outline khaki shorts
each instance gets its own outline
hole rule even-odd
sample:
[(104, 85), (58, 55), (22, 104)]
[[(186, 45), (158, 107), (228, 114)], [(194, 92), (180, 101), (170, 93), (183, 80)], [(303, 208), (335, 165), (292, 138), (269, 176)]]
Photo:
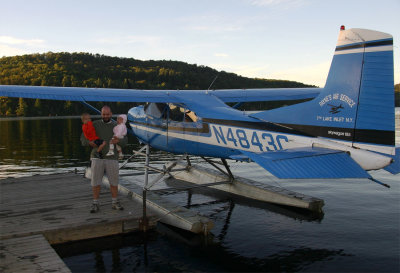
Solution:
[(104, 174), (106, 174), (110, 183), (110, 185), (114, 186), (118, 186), (119, 174), (119, 165), (117, 160), (102, 159), (92, 158), (91, 161), (91, 169), (92, 173), (91, 180), (91, 185), (94, 186), (98, 186), (102, 184), (102, 179)]

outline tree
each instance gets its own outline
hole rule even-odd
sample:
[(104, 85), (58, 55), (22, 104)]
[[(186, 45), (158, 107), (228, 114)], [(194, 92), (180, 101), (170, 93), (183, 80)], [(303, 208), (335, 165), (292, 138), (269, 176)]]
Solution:
[(71, 77), (68, 75), (64, 75), (61, 83), (63, 87), (70, 87), (71, 85)]
[(34, 105), (34, 115), (39, 115), (39, 117), (42, 113), (42, 105), (40, 99), (36, 99)]
[[(72, 105), (71, 101), (66, 101), (64, 104), (64, 109), (63, 113), (68, 114), (72, 114)], [(62, 114), (61, 112), (60, 114)]]
[(16, 115), (19, 116), (25, 116), (27, 111), (27, 105), (23, 98), (19, 98), (18, 107), (16, 111)]

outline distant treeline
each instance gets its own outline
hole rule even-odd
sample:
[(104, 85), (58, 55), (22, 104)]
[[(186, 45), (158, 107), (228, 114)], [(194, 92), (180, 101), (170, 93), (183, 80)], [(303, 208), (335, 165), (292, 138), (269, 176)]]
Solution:
[[(50, 52), (43, 54), (34, 54), (0, 58), (0, 85), (24, 85), (47, 86), (82, 87), (141, 89), (161, 89), (184, 90), (188, 89), (203, 90), (208, 88), (218, 74), (218, 79), (213, 83), (212, 89), (237, 88), (259, 88), (306, 87), (308, 86), (298, 82), (279, 80), (255, 79), (239, 76), (235, 74), (216, 70), (209, 67), (175, 61), (158, 60), (143, 61), (130, 58), (122, 58), (86, 53), (54, 53)], [(66, 102), (56, 101), (24, 99), (0, 98), (0, 116), (15, 116), (66, 115), (81, 113), (85, 108), (79, 103), (67, 101)], [(125, 112), (135, 104), (128, 103), (110, 103), (115, 112)], [(100, 107), (104, 103), (93, 103), (95, 107)]]

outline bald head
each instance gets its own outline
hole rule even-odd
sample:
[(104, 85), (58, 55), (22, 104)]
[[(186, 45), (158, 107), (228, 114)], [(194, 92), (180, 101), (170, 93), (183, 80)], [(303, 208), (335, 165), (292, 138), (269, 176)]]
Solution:
[(105, 105), (106, 106), (103, 106), (101, 110), (101, 114), (103, 122), (107, 123), (110, 122), (112, 115), (111, 108), (109, 106)]

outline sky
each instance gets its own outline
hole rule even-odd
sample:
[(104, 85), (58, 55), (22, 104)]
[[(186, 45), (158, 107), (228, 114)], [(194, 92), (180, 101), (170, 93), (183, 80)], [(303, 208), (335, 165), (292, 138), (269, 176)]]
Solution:
[(0, 0), (0, 57), (49, 52), (88, 52), (120, 57), (130, 57), (142, 60), (174, 60), (211, 67), (220, 71), (232, 72), (246, 77), (291, 80), (324, 87), (335, 48), (340, 26), (344, 25), (348, 28), (366, 28), (391, 34), (394, 38), (395, 83), (400, 83), (400, 0), (323, 0), (141, 0), (108, 0), (37, 0), (33, 1), (19, 0)]

